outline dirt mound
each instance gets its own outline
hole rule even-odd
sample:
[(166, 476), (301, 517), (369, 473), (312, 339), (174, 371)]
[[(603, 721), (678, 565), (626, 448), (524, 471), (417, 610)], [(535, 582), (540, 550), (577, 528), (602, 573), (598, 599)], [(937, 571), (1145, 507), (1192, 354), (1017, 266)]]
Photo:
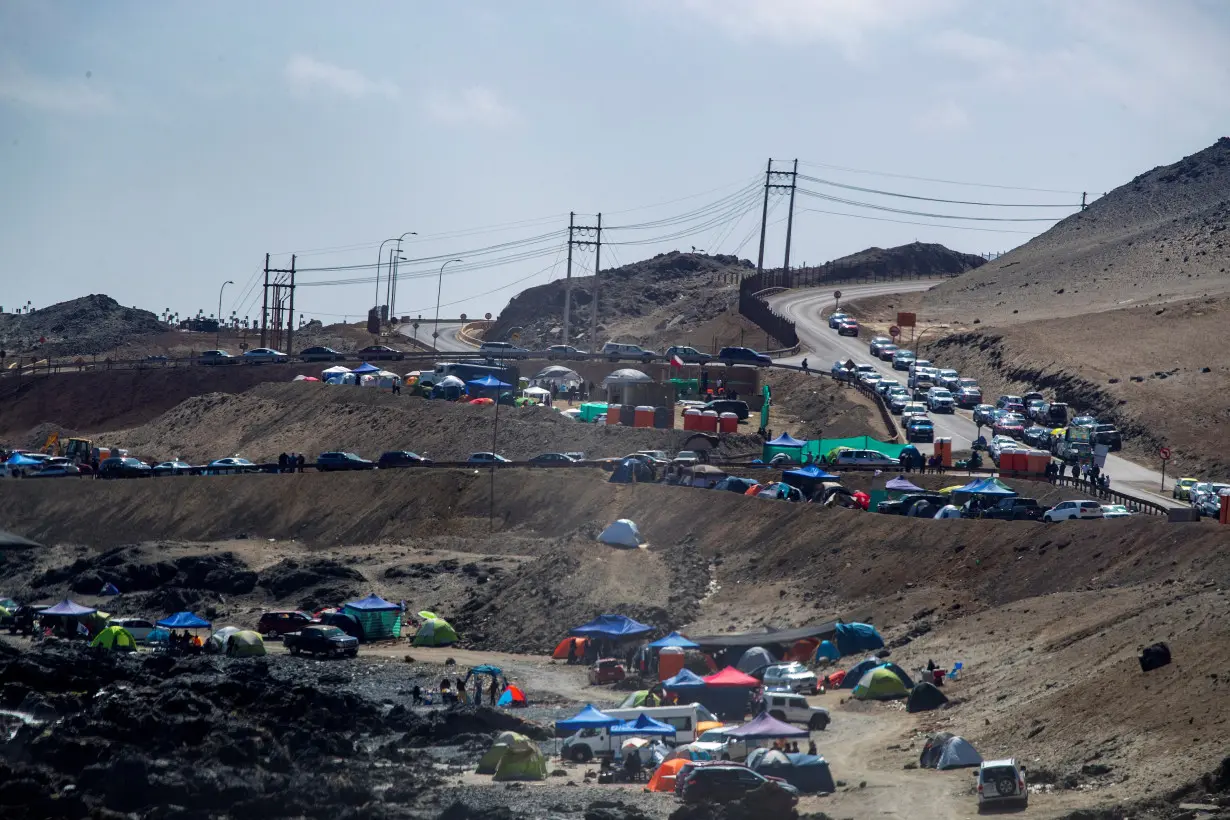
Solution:
[(1101, 197), (1033, 240), (971, 273), (942, 284), (927, 293), (925, 312), (932, 319), (954, 319), (969, 324), (977, 317), (984, 324), (1004, 324), (1044, 317), (1083, 316), (1092, 312), (1168, 299), (1224, 294), (1230, 286), (1226, 262), (1226, 230), (1230, 223), (1230, 138), (1220, 138), (1214, 145), (1171, 165), (1155, 168)]
[(823, 266), (822, 276), (832, 276), (836, 278), (871, 278), (889, 276), (916, 276), (923, 278), (958, 275), (981, 267), (987, 262), (982, 256), (955, 251), (937, 243), (914, 242), (906, 245), (887, 248), (872, 247), (834, 260)]
[(34, 353), (41, 357), (88, 355), (106, 352), (135, 337), (163, 333), (167, 328), (153, 313), (135, 308), (126, 308), (106, 295), (90, 295), (38, 309), (27, 314), (0, 313), (0, 347), (11, 356)]
[[(869, 435), (882, 439), (889, 435), (872, 400), (858, 391), (840, 388), (833, 380), (816, 378), (799, 372), (774, 370), (765, 373), (765, 382), (770, 386), (773, 397), (771, 427), (774, 432), (787, 431), (799, 439), (836, 438)], [(818, 369), (832, 363), (810, 362), (808, 366)]]
[(156, 547), (120, 547), (92, 556), (83, 557), (69, 565), (47, 570), (31, 580), (31, 586), (44, 595), (59, 591), (66, 585), (72, 592), (88, 595), (97, 595), (107, 583), (113, 584), (123, 593), (143, 592), (176, 588), (226, 594), (251, 592), (258, 579), (246, 564), (231, 552), (182, 557), (172, 561), (156, 560)]
[[(711, 319), (737, 303), (737, 282), (753, 264), (732, 256), (671, 252), (647, 260), (601, 271), (599, 290), (598, 342), (588, 339), (594, 277), (572, 277), (572, 341), (586, 348), (597, 348), (611, 337), (631, 342), (661, 326), (684, 327)], [(511, 300), (488, 331), (487, 339), (504, 341), (515, 330), (520, 331), (519, 345), (541, 348), (560, 342), (566, 282), (561, 279), (525, 290)]]
[(307, 611), (312, 611), (320, 607), (359, 597), (359, 589), (366, 581), (365, 577), (353, 568), (328, 559), (311, 559), (301, 561), (293, 558), (284, 560), (261, 572), (257, 583), (279, 599), (301, 594), (298, 605)]

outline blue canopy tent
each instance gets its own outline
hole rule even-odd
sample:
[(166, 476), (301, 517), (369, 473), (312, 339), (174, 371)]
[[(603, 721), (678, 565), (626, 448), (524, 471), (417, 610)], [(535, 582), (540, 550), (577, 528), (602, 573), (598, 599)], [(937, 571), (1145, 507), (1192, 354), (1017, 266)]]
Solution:
[(749, 690), (736, 687), (710, 687), (702, 677), (685, 668), (674, 676), (662, 682), (662, 687), (665, 691), (675, 693), (680, 703), (697, 702), (716, 715), (729, 715), (741, 719), (746, 712), (749, 699)]
[(571, 718), (555, 722), (556, 736), (564, 736), (568, 734), (590, 728), (603, 728), (612, 727), (622, 722), (621, 719), (607, 715), (588, 703), (579, 713)]
[(512, 386), (489, 374), (480, 379), (470, 380), (466, 382), (467, 387), (479, 390), (491, 390), (508, 389)]
[(614, 614), (603, 614), (587, 623), (569, 630), (569, 634), (579, 637), (594, 638), (604, 638), (610, 640), (622, 640), (652, 631), (653, 628), (622, 615)]
[(973, 496), (979, 496), (996, 499), (1014, 497), (1018, 494), (994, 477), (975, 480), (961, 487), (952, 490), (951, 495), (954, 504), (960, 505)]
[(661, 649), (667, 647), (692, 648), (698, 648), (699, 644), (691, 641), (677, 632), (672, 632), (667, 635), (659, 639), (648, 644), (649, 647)]
[(705, 689), (707, 685), (703, 679), (690, 670), (685, 668), (674, 676), (662, 682), (663, 689), (667, 691), (682, 692), (691, 692)]
[(608, 730), (611, 735), (635, 735), (658, 736), (672, 736), (676, 734), (676, 730), (673, 726), (656, 720), (641, 713), (636, 720), (613, 724)]
[(805, 494), (809, 496), (815, 493), (817, 487), (827, 481), (838, 481), (841, 477), (827, 472), (816, 465), (808, 465), (803, 467), (782, 472), (782, 482), (798, 489)]
[(367, 375), (369, 374), (373, 375), (382, 372), (380, 368), (366, 362), (350, 371), (357, 376)]
[(157, 622), (155, 626), (169, 630), (182, 629), (203, 629), (210, 628), (211, 623), (189, 611), (182, 611), (173, 614)]
[(401, 632), (403, 611), (401, 606), (383, 599), (374, 593), (362, 599), (344, 604), (343, 613), (354, 617), (362, 629), (366, 640), (375, 640), (400, 637)]
[(783, 433), (773, 440), (765, 442), (763, 446), (762, 458), (765, 463), (770, 463), (775, 455), (784, 454), (796, 463), (803, 463), (803, 451), (806, 441), (795, 439), (787, 433)]
[(42, 611), (39, 615), (46, 616), (82, 617), (96, 613), (96, 609), (78, 604), (68, 599), (65, 599), (59, 603)]
[(471, 669), (469, 675), (489, 675), (493, 677), (502, 677), (503, 673), (502, 668), (488, 664), (482, 664)]
[[(511, 388), (511, 385), (501, 381), (492, 375), (488, 374), (482, 378), (466, 381), (467, 390), (472, 396), (476, 390), (495, 390), (497, 394), (495, 403), (492, 444), (491, 453), (497, 454), (499, 399), (499, 390)], [(494, 510), (496, 461), (492, 460), (490, 464), (490, 498), (489, 517), (492, 528), (494, 526)]]
[(837, 624), (834, 640), (837, 649), (842, 656), (850, 655), (879, 649), (884, 647), (883, 639), (872, 625), (854, 622)]

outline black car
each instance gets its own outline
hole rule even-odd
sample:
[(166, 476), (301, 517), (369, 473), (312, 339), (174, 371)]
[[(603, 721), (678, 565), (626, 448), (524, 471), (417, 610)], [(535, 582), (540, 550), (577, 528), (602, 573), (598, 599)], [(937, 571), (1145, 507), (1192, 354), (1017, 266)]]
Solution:
[(99, 464), (98, 476), (105, 479), (124, 478), (141, 478), (153, 476), (151, 467), (138, 459), (130, 457), (112, 457), (104, 460)]
[(403, 360), (405, 356), (404, 352), (392, 348), (384, 345), (371, 345), (358, 351), (356, 355), (365, 360)]
[(906, 430), (907, 442), (933, 442), (935, 434), (933, 423), (929, 419), (923, 418), (912, 419), (907, 425)]
[(989, 427), (994, 423), (994, 415), (996, 408), (988, 404), (979, 404), (974, 408), (973, 415), (973, 420), (976, 425)]
[(906, 515), (916, 502), (924, 502), (932, 507), (931, 516), (940, 508), (950, 503), (949, 497), (938, 493), (908, 493), (896, 499), (885, 500), (877, 504), (877, 512), (888, 514)]
[(337, 626), (323, 625), (310, 625), (297, 632), (288, 633), (283, 636), (284, 644), (292, 655), (303, 653), (353, 657), (358, 654), (358, 639), (347, 634)]
[(782, 781), (768, 778), (745, 766), (735, 764), (698, 766), (692, 769), (682, 789), (683, 801), (691, 803), (711, 802), (716, 803), (725, 803), (740, 799), (749, 793), (763, 788), (783, 790), (797, 801), (798, 790)]
[(298, 356), (300, 360), (309, 362), (316, 361), (341, 361), (346, 358), (343, 354), (331, 348), (323, 346), (314, 346), (302, 350)]
[(1046, 509), (1039, 504), (1036, 499), (1015, 497), (1002, 500), (992, 507), (982, 511), (981, 517), (986, 518), (1005, 520), (1040, 520)]
[(718, 355), (718, 359), (727, 365), (741, 363), (745, 363), (760, 366), (773, 364), (772, 358), (749, 348), (736, 346), (722, 348)]
[(417, 466), (429, 466), (433, 464), (433, 460), (410, 451), (389, 451), (382, 454), (378, 461), (378, 467), (382, 469)]
[(718, 412), (719, 414), (728, 412), (735, 413), (740, 421), (748, 420), (750, 413), (747, 403), (741, 400), (723, 399), (718, 399), (709, 402), (704, 405), (702, 409), (706, 411), (710, 410)]
[(1025, 429), (1022, 435), (1023, 441), (1027, 444), (1036, 448), (1049, 449), (1051, 436), (1051, 431), (1047, 428), (1035, 425)]
[(369, 460), (361, 458), (355, 453), (334, 451), (322, 453), (318, 456), (315, 466), (319, 472), (334, 471), (367, 470), (376, 469), (376, 464)]
[(1066, 425), (1068, 421), (1069, 409), (1067, 404), (1059, 402), (1051, 402), (1043, 407), (1039, 415), (1043, 417), (1038, 420), (1045, 424), (1049, 424), (1053, 427), (1061, 427)]
[(1122, 449), (1122, 435), (1113, 424), (1098, 424), (1093, 427), (1092, 438), (1093, 443), (1107, 445), (1111, 451), (1117, 451)]
[(543, 453), (529, 459), (529, 463), (539, 465), (558, 465), (574, 463), (579, 460), (564, 453)]

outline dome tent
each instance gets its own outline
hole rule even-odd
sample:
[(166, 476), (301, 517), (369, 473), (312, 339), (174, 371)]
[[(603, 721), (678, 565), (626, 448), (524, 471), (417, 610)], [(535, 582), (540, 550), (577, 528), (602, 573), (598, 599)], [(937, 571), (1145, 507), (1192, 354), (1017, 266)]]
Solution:
[(205, 642), (205, 651), (212, 654), (221, 654), (225, 652), (227, 648), (229, 637), (244, 630), (235, 626), (225, 626), (215, 630)]
[(598, 540), (608, 545), (630, 547), (636, 548), (645, 543), (635, 523), (629, 519), (618, 519), (607, 527), (599, 536)]
[(941, 770), (977, 766), (982, 762), (982, 757), (970, 743), (960, 736), (955, 736), (945, 732), (940, 732), (928, 739), (920, 755), (919, 768), (932, 768)]
[(913, 687), (907, 702), (907, 713), (914, 713), (933, 710), (947, 703), (948, 699), (940, 689), (930, 682), (921, 682)]
[(414, 646), (446, 646), (454, 643), (459, 639), (452, 625), (431, 611), (420, 611), (417, 616), (423, 621), (416, 633), (413, 642)]
[[(523, 735), (509, 732), (501, 735), (500, 738), (505, 738), (505, 748), (496, 764), (493, 781), (545, 780), (547, 772), (546, 763), (538, 744)], [(512, 734), (511, 738), (504, 737)]]
[(229, 636), (226, 642), (226, 654), (230, 657), (259, 657), (267, 654), (263, 639), (259, 634), (251, 630), (241, 630)]
[(112, 625), (101, 630), (90, 643), (91, 648), (99, 648), (123, 651), (136, 651), (135, 640), (131, 633), (119, 625)]
[(848, 689), (853, 689), (859, 682), (865, 674), (880, 665), (880, 659), (873, 657), (869, 657), (853, 666), (847, 670), (841, 683), (839, 688)]
[(510, 731), (499, 733), (492, 745), (480, 760), (476, 770), (476, 774), (494, 775), (503, 756), (516, 741), (525, 737)]
[(804, 794), (831, 793), (836, 792), (836, 785), (828, 765), (823, 757), (797, 753), (789, 753), (761, 747), (753, 750), (746, 760), (748, 767), (764, 775), (784, 780)]
[(860, 700), (888, 700), (907, 696), (909, 691), (899, 676), (889, 669), (879, 666), (866, 672), (853, 689), (854, 698)]
[(771, 653), (763, 647), (755, 646), (747, 649), (739, 659), (735, 666), (740, 671), (746, 673), (750, 673), (776, 662)]

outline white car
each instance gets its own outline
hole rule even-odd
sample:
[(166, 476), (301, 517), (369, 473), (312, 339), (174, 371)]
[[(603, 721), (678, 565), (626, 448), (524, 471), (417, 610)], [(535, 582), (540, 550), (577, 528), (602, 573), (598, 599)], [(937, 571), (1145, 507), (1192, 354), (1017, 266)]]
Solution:
[(479, 352), (493, 358), (527, 358), (531, 351), (506, 342), (484, 342), (479, 348)]
[(927, 404), (930, 410), (939, 413), (951, 413), (955, 412), (955, 400), (952, 394), (948, 389), (940, 387), (933, 387), (928, 392)]
[(1134, 514), (1124, 505), (1117, 504), (1115, 505), (1102, 505), (1103, 514), (1102, 518), (1117, 518), (1130, 517)]
[(127, 617), (111, 618), (108, 625), (118, 626), (122, 627), (130, 633), (137, 642), (146, 642), (151, 632), (155, 629), (155, 625), (151, 621), (139, 618)]
[(678, 452), (674, 458), (672, 463), (683, 465), (696, 465), (699, 461), (699, 455), (694, 451), (684, 450)]
[(270, 348), (255, 348), (245, 352), (242, 357), (244, 363), (285, 362), (289, 360), (289, 355)]
[(466, 463), (474, 464), (511, 463), (510, 460), (498, 454), (486, 452), (471, 453)]
[(202, 471), (202, 475), (225, 475), (249, 472), (258, 472), (259, 468), (249, 460), (236, 456), (220, 458), (210, 462)]
[(43, 460), (41, 467), (35, 472), (29, 473), (33, 477), (54, 477), (81, 476), (81, 469), (68, 458), (57, 456), (52, 456)]
[(917, 415), (926, 416), (928, 411), (926, 403), (917, 401), (912, 401), (905, 404), (901, 413), (903, 423), (907, 422), (909, 416)]
[(1052, 523), (1064, 520), (1091, 519), (1103, 519), (1103, 512), (1101, 504), (1096, 501), (1080, 500), (1082, 501), (1069, 501), (1061, 502), (1043, 514), (1043, 522)]
[(804, 725), (813, 731), (824, 730), (831, 721), (828, 709), (811, 706), (804, 695), (790, 692), (766, 691), (764, 695), (764, 710), (779, 721)]
[(744, 739), (736, 737), (728, 737), (727, 733), (737, 726), (722, 726), (705, 731), (690, 747), (699, 751), (704, 751), (709, 753), (714, 760), (744, 760), (751, 751)]
[(984, 806), (1014, 805), (1024, 809), (1028, 803), (1028, 791), (1025, 775), (1025, 767), (1012, 758), (982, 762), (976, 774), (978, 803), (980, 810)]
[(950, 390), (956, 389), (961, 381), (958, 370), (952, 369), (939, 369), (934, 378), (935, 383)]
[(899, 461), (877, 451), (868, 450), (840, 449), (832, 465), (839, 466), (892, 467), (899, 465)]
[(800, 663), (796, 662), (769, 665), (765, 670), (763, 681), (765, 687), (787, 687), (796, 692), (805, 692), (815, 695), (818, 691), (818, 679), (815, 673)]
[(870, 387), (875, 388), (882, 378), (878, 373), (871, 372), (873, 373), (864, 373), (859, 375), (860, 382)]
[(155, 476), (170, 475), (180, 475), (191, 473), (192, 466), (186, 462), (178, 460), (161, 462), (153, 467), (153, 473)]
[(862, 380), (866, 377), (872, 375), (879, 377), (877, 372), (874, 366), (870, 364), (858, 364), (855, 368), (855, 377), (860, 380)]

